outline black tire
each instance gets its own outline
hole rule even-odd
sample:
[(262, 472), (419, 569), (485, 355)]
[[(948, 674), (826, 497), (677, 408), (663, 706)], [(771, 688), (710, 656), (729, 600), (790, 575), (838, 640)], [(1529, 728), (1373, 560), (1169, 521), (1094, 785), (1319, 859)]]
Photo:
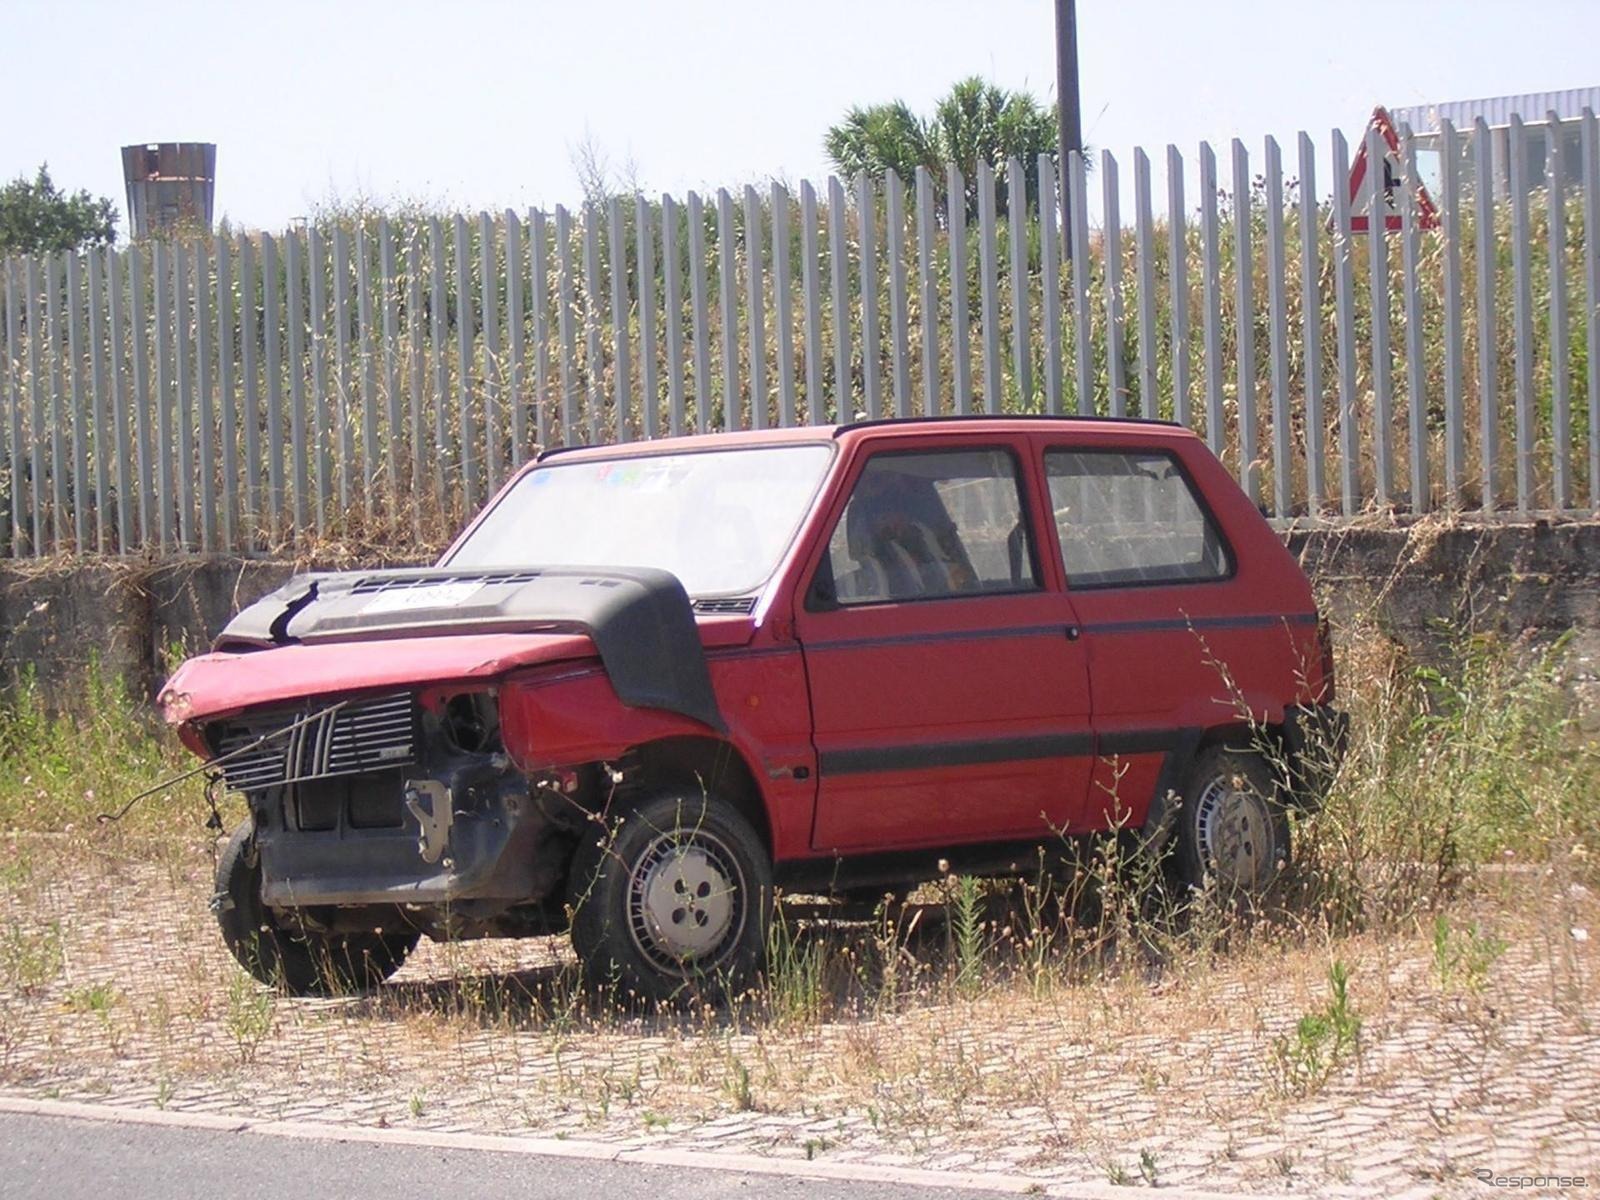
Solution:
[(421, 938), (418, 932), (330, 934), (292, 926), (280, 920), (261, 902), (261, 875), (252, 822), (248, 820), (235, 829), (217, 865), (218, 919), (224, 942), (237, 961), (256, 979), (298, 996), (321, 996), (341, 994), (376, 986), (397, 971)]
[(762, 842), (748, 821), (728, 802), (686, 789), (658, 793), (629, 806), (610, 823), (585, 832), (573, 862), (569, 887), (572, 943), (588, 978), (625, 1000), (658, 1003), (697, 999), (720, 1002), (740, 994), (754, 981), (764, 958), (772, 905), (771, 866)]
[(1290, 852), (1290, 827), (1270, 765), (1254, 751), (1219, 744), (1200, 751), (1185, 782), (1177, 823), (1177, 863), (1183, 883), (1200, 888), (1209, 877), (1221, 893), (1243, 897), (1258, 897), (1268, 892), (1288, 864)]

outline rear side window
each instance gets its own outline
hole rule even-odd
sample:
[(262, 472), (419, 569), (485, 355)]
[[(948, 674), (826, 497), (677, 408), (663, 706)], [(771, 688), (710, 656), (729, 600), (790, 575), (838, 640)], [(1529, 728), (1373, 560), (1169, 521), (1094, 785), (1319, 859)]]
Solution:
[(1022, 511), (1017, 461), (1008, 451), (983, 449), (952, 452), (880, 453), (867, 462), (830, 540), (828, 554), (812, 592), (824, 604), (848, 605), (1025, 590), (1038, 587), (1033, 549)]
[(1232, 570), (1228, 552), (1216, 528), (1175, 459), (1166, 453), (1088, 450), (1048, 450), (1045, 459), (1050, 498), (1069, 585), (1078, 588), (1203, 581), (1226, 577)]

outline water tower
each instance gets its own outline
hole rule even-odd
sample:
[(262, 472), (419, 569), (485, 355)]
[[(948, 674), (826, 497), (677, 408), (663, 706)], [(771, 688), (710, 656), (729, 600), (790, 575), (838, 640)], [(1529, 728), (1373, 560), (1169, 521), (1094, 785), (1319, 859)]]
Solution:
[(170, 142), (123, 146), (122, 154), (131, 237), (138, 238), (160, 233), (182, 223), (210, 228), (213, 218), (216, 145), (211, 143)]

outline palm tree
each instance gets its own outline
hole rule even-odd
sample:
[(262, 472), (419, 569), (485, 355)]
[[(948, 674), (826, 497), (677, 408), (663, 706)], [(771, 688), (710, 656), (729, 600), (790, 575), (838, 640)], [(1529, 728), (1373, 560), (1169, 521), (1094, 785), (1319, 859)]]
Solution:
[[(836, 170), (851, 177), (863, 171), (878, 176), (891, 169), (908, 182), (919, 165), (930, 169), (943, 220), (948, 165), (954, 164), (964, 173), (967, 219), (976, 219), (978, 195), (975, 166), (980, 160), (1001, 171), (1009, 158), (1019, 158), (1024, 170), (1029, 209), (1037, 205), (1039, 156), (1046, 153), (1053, 164), (1057, 158), (1057, 114), (1029, 93), (1004, 89), (975, 76), (957, 82), (938, 102), (931, 117), (921, 118), (903, 101), (853, 108), (825, 136), (824, 147)], [(1009, 211), (1007, 189), (999, 188), (996, 213), (1003, 216)]]

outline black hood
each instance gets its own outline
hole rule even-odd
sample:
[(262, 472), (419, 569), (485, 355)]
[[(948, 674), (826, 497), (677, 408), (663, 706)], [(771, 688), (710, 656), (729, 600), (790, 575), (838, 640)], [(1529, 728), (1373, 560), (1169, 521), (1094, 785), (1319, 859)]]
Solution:
[(726, 728), (717, 705), (690, 601), (677, 576), (654, 568), (529, 568), (471, 571), (435, 568), (303, 574), (243, 610), (225, 627), (213, 646), (220, 651), (240, 651), (281, 645), (475, 633), (582, 632), (593, 640), (616, 693), (628, 705), (677, 711), (722, 732)]

